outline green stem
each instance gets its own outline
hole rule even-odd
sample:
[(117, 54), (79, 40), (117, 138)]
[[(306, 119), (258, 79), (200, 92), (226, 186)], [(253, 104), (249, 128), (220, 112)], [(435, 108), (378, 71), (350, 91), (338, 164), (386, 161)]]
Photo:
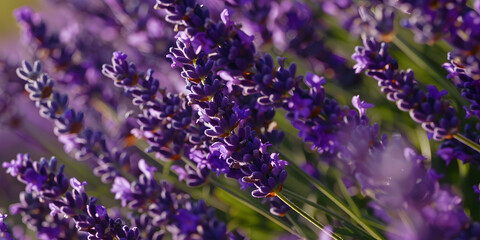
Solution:
[(299, 174), (308, 181), (314, 186), (325, 196), (350, 217), (364, 229), (369, 233), (369, 235), (375, 239), (379, 240), (384, 239), (380, 235), (364, 222), (361, 218), (356, 215), (341, 201), (331, 192), (326, 188), (316, 179), (306, 173), (301, 169), (295, 165), (293, 161), (288, 161), (293, 163), (287, 166)]
[(297, 206), (287, 198), (282, 194), (282, 193), (278, 192), (276, 194), (279, 199), (280, 199), (287, 205), (292, 209), (310, 222), (326, 234), (332, 238), (336, 240), (338, 240), (343, 239), (339, 236), (338, 236), (334, 233), (330, 232), (326, 230), (324, 225)]
[(366, 231), (353, 224), (349, 220), (342, 216), (327, 208), (307, 199), (299, 195), (294, 192), (284, 188), (281, 190), (289, 197), (291, 197), (295, 199), (300, 202), (302, 202), (311, 206), (318, 210), (319, 210), (330, 216), (335, 218), (336, 219), (341, 221), (345, 226), (358, 233), (368, 234)]
[(255, 211), (276, 224), (284, 229), (289, 232), (299, 237), (303, 237), (302, 236), (282, 221), (278, 219), (273, 216), (267, 211), (256, 206), (248, 200), (239, 194), (232, 190), (227, 188), (223, 184), (218, 181), (213, 177), (209, 177), (210, 184), (211, 183), (216, 187), (223, 190), (224, 191), (249, 208)]
[(296, 223), (298, 222), (294, 220), (290, 214), (287, 214), (286, 217), (290, 223), (291, 222), (294, 226), (296, 230), (297, 229), (298, 232), (307, 238), (307, 237), (306, 233), (305, 233), (300, 225), (300, 224)]
[(337, 171), (336, 170), (335, 177), (337, 181), (337, 185), (338, 185), (343, 196), (347, 202), (350, 207), (352, 211), (355, 215), (360, 216), (361, 214), (360, 210), (359, 209), (352, 198), (341, 178), (341, 174)]
[(480, 152), (480, 145), (477, 143), (466, 137), (459, 133), (458, 133), (453, 136), (456, 140), (457, 140), (471, 148), (477, 151), (478, 152)]

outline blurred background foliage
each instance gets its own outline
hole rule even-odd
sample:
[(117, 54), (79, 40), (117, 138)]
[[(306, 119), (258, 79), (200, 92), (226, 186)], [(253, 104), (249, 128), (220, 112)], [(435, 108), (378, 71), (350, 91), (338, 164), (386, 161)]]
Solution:
[(13, 14), (13, 10), (17, 8), (25, 5), (29, 5), (34, 9), (41, 9), (41, 7), (37, 0), (1, 0), (0, 3), (0, 42), (13, 37), (14, 36), (19, 36), (19, 29), (17, 25), (16, 26), (16, 21)]

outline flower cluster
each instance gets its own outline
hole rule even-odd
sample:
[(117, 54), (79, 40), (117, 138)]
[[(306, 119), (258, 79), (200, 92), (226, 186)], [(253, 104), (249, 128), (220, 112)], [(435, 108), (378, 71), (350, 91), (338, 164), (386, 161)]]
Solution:
[(415, 78), (412, 70), (403, 71), (399, 69), (397, 61), (388, 54), (388, 45), (384, 42), (378, 42), (372, 38), (363, 38), (364, 46), (358, 47), (352, 57), (357, 63), (354, 67), (357, 73), (366, 70), (366, 74), (376, 79), (381, 90), (386, 96), (388, 100), (395, 102), (398, 108), (403, 111), (408, 111), (412, 119), (418, 123), (436, 140), (449, 139), (457, 132), (460, 121), (456, 115), (456, 110), (446, 101), (441, 99), (443, 95), (448, 94), (446, 90), (439, 91), (436, 87), (432, 85), (428, 86), (427, 92), (423, 91)]
[(257, 188), (251, 193), (255, 197), (271, 197), (276, 195), (276, 191), (280, 191), (287, 175), (284, 169), (286, 162), (278, 158), (278, 154), (269, 153), (267, 149), (270, 144), (262, 140), (262, 134), (264, 139), (267, 135), (274, 136), (265, 128), (266, 134), (262, 132), (262, 126), (267, 126), (271, 123), (274, 113), (271, 108), (258, 106), (256, 110), (250, 110), (251, 105), (257, 105), (254, 99), (241, 97), (242, 89), (234, 85), (235, 77), (248, 74), (247, 69), (253, 65), (255, 48), (252, 42), (253, 38), (238, 28), (230, 18), (229, 12), (225, 10), (221, 15), (221, 21), (217, 23), (210, 19), (208, 10), (194, 1), (188, 2), (157, 1), (156, 7), (167, 10), (166, 20), (186, 29), (176, 34), (177, 42), (176, 47), (171, 48), (168, 57), (172, 59), (172, 66), (182, 68), (182, 76), (186, 79), (187, 85), (189, 102), (199, 110), (199, 122), (206, 126), (204, 133), (208, 137), (213, 138), (208, 159), (218, 158), (229, 166), (225, 171), (226, 175), (239, 180), (244, 186), (253, 186)]
[(210, 170), (221, 172), (227, 166), (212, 166), (216, 163), (211, 163), (206, 156), (209, 150), (206, 143), (207, 139), (203, 134), (204, 130), (204, 126), (197, 126), (196, 122), (199, 117), (188, 103), (185, 95), (181, 94), (167, 93), (164, 89), (160, 89), (160, 81), (153, 77), (153, 70), (149, 69), (146, 73), (138, 72), (134, 63), (128, 63), (126, 54), (119, 52), (114, 52), (112, 59), (112, 65), (104, 65), (103, 70), (104, 75), (114, 80), (115, 85), (124, 88), (125, 92), (133, 98), (132, 101), (134, 105), (138, 105), (143, 112), (137, 115), (137, 122), (140, 127), (132, 130), (139, 139), (146, 139), (149, 144), (147, 152), (155, 152), (161, 159), (174, 161), (183, 158), (188, 158), (196, 162), (197, 170), (187, 165), (183, 168), (177, 165), (173, 166), (174, 170), (180, 173), (181, 178), (185, 178), (189, 186), (197, 186), (205, 182), (207, 176)]
[[(94, 132), (87, 128), (83, 130), (83, 113), (68, 109), (63, 114), (49, 115), (45, 116), (55, 119), (56, 133), (62, 141), (63, 136), (67, 141), (73, 141), (69, 148), (79, 150), (90, 154), (95, 165), (94, 173), (101, 177), (106, 183), (114, 180), (111, 190), (121, 201), (136, 202), (129, 206), (137, 213), (148, 212), (148, 221), (152, 221), (152, 227), (146, 234), (157, 239), (163, 236), (161, 229), (166, 227), (175, 236), (187, 236), (200, 234), (206, 236), (213, 235), (217, 239), (224, 239), (229, 236), (226, 231), (226, 226), (213, 217), (213, 211), (205, 207), (202, 202), (192, 203), (188, 194), (182, 193), (184, 200), (176, 202), (180, 200), (177, 194), (166, 196), (165, 188), (172, 192), (174, 188), (166, 183), (157, 183), (154, 177), (155, 168), (148, 166), (143, 159), (138, 162), (138, 168), (141, 173), (137, 176), (138, 181), (130, 183), (121, 175), (136, 174), (122, 172), (123, 166), (129, 166), (133, 163), (125, 158), (125, 152), (119, 151), (110, 151), (104, 142), (97, 147), (87, 147), (96, 144), (87, 144), (91, 141), (104, 138), (101, 132)], [(23, 62), (23, 68), (18, 68), (18, 75), (28, 81), (26, 88), (30, 93), (30, 98), (36, 102), (37, 106), (44, 106), (40, 111), (47, 109), (50, 113), (55, 106), (53, 94), (60, 94), (53, 90), (53, 81), (45, 74), (41, 74), (41, 65), (37, 61), (33, 67), (27, 62)], [(188, 216), (193, 219), (209, 219), (207, 222), (195, 220), (193, 226), (186, 230), (181, 228), (183, 220), (191, 220), (187, 218), (182, 218), (176, 222), (170, 223), (158, 220), (164, 213), (155, 208), (146, 208), (146, 202), (157, 202), (156, 207), (163, 205), (165, 209), (172, 210), (169, 216), (174, 217), (182, 211), (188, 211)], [(203, 183), (206, 173), (202, 173), (204, 178), (195, 177), (195, 174), (188, 174), (189, 179), (198, 180), (190, 185), (197, 185)], [(54, 202), (56, 209), (63, 211), (64, 206), (70, 206), (68, 199), (64, 201)], [(13, 176), (17, 170), (13, 162), (5, 165)], [(76, 194), (84, 200), (85, 205), (76, 207), (80, 209), (90, 204), (78, 189)], [(34, 183), (42, 184), (45, 180), (42, 176), (33, 175)], [(146, 107), (153, 98), (149, 98), (143, 103), (133, 100), (140, 105)], [(145, 86), (155, 80), (151, 76), (141, 86)], [(36, 187), (31, 182), (27, 182), (27, 190)], [(49, 96), (37, 96), (39, 92), (49, 92)], [(167, 112), (163, 112), (164, 116), (171, 115), (169, 108), (164, 106)], [(138, 94), (139, 88), (130, 90), (132, 95)], [(148, 191), (151, 195), (149, 201), (144, 191)], [(79, 159), (87, 154), (75, 154)], [(161, 132), (158, 137), (165, 137), (165, 132)], [(137, 196), (136, 200), (127, 196)], [(63, 102), (68, 103), (66, 95)], [(162, 106), (157, 104), (159, 112)], [(84, 132), (88, 138), (82, 138)], [(190, 207), (190, 203), (199, 208)], [(111, 227), (112, 222), (105, 225)], [(142, 122), (141, 114), (138, 121)], [(156, 200), (157, 196), (164, 196)], [(89, 133), (98, 133), (93, 136)], [(95, 200), (91, 204), (95, 205)], [(200, 216), (206, 214), (204, 218)], [(142, 190), (142, 184), (145, 189)], [(171, 103), (179, 103), (174, 101)]]
[[(16, 159), (2, 165), (12, 177), (16, 177), (26, 185), (25, 191), (21, 195), (21, 202), (11, 206), (11, 212), (15, 214), (22, 214), (25, 223), (35, 227), (38, 233), (38, 237), (42, 239), (48, 239), (57, 238), (66, 239), (78, 235), (76, 231), (87, 232), (90, 239), (138, 239), (138, 231), (135, 227), (131, 229), (123, 224), (120, 219), (114, 220), (109, 217), (104, 206), (96, 204), (96, 197), (89, 198), (84, 189), (85, 182), (81, 183), (75, 178), (68, 179), (64, 173), (64, 165), (58, 167), (56, 158), (53, 157), (49, 160), (43, 158), (39, 161), (35, 162), (30, 158), (28, 154), (19, 154)], [(66, 217), (73, 219), (77, 230), (70, 225), (70, 221), (64, 218), (55, 217), (60, 212)], [(49, 221), (45, 215), (48, 211), (53, 218)], [(73, 189), (72, 192), (68, 192), (69, 182)]]
[[(0, 239), (26, 239), (33, 234), (39, 239), (244, 239), (251, 237), (290, 238), (280, 228), (301, 239), (480, 239), (479, 208), (475, 203), (479, 188), (478, 168), (468, 166), (480, 164), (479, 105), (479, 43), (480, 1), (446, 0), (399, 1), (209, 0), (44, 0), (47, 9), (56, 6), (55, 21), (26, 7), (13, 12), (22, 31), (23, 48), (11, 48), (12, 56), (0, 54), (0, 125), (32, 146), (30, 155), (52, 153), (58, 157), (33, 161), (28, 154), (19, 154), (11, 162), (10, 151), (18, 151), (14, 142), (2, 144), (2, 167), (20, 183), (19, 201), (1, 197), (0, 202), (9, 204), (9, 218), (0, 213)], [(435, 73), (435, 78), (447, 91), (432, 85), (423, 87), (421, 76), (438, 69), (444, 61), (427, 56), (425, 51), (439, 51), (442, 56), (448, 55), (448, 63), (443, 64), (455, 86)], [(362, 72), (375, 79), (387, 100), (396, 103), (398, 111), (363, 80)], [(411, 121), (399, 121), (405, 112), (427, 132), (413, 130)], [(402, 70), (400, 66), (411, 60), (428, 69)], [(53, 122), (53, 126), (31, 117), (30, 108), (38, 108), (39, 116)], [(0, 189), (4, 196), (17, 195), (14, 184)], [(31, 231), (24, 232), (15, 222), (19, 218)], [(454, 107), (461, 105), (467, 111), (466, 120)], [(363, 45), (355, 47), (355, 38), (362, 36)], [(87, 188), (95, 189), (96, 198), (87, 195)], [(60, 146), (48, 142), (53, 136), (59, 139)], [(388, 136), (389, 128), (403, 132)], [(442, 38), (452, 47), (435, 43)], [(455, 95), (450, 101), (445, 100), (449, 91)], [(404, 40), (409, 33), (418, 41)], [(434, 45), (425, 48), (415, 45), (421, 43)], [(62, 145), (68, 155), (58, 152)], [(414, 146), (419, 146), (423, 155), (418, 154)], [(71, 166), (69, 156), (78, 161)], [(33, 62), (18, 59), (41, 59)]]
[[(138, 163), (142, 173), (137, 181), (131, 182), (122, 177), (116, 177), (112, 189), (116, 199), (120, 199), (124, 207), (128, 205), (129, 208), (148, 213), (151, 223), (148, 225), (155, 226), (165, 226), (168, 231), (172, 233), (174, 239), (193, 239), (197, 236), (201, 239), (230, 239), (236, 236), (227, 232), (226, 225), (215, 218), (213, 209), (207, 207), (202, 200), (194, 202), (188, 194), (182, 193), (172, 187), (173, 186), (164, 181), (158, 182), (154, 177), (155, 168), (148, 165), (142, 160)], [(161, 237), (160, 232), (153, 234), (149, 233), (148, 236), (154, 236)]]
[(54, 90), (54, 80), (50, 78), (47, 74), (42, 72), (42, 65), (37, 61), (33, 66), (24, 60), (21, 68), (16, 69), (18, 76), (27, 82), (25, 89), (29, 92), (29, 96), (31, 100), (35, 101), (37, 107), (40, 108), (40, 113), (43, 117), (51, 119), (55, 121), (55, 127), (54, 131), (61, 142), (65, 144), (65, 149), (69, 152), (75, 150), (75, 158), (78, 160), (87, 160), (96, 167), (95, 172), (106, 181), (110, 181), (116, 176), (120, 174), (118, 170), (112, 167), (113, 164), (127, 165), (131, 163), (123, 158), (121, 153), (116, 153), (107, 149), (104, 136), (102, 132), (93, 130), (84, 126), (84, 113), (76, 111), (68, 106), (68, 96), (62, 94)]

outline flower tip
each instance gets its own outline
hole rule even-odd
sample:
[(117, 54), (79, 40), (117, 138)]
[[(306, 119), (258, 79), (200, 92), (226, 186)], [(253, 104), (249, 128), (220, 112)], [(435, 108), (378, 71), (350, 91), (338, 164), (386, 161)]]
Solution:
[(127, 56), (126, 54), (121, 51), (115, 51), (113, 54), (113, 58), (115, 59), (126, 60)]
[(73, 176), (70, 180), (70, 185), (76, 190), (80, 192), (84, 192), (84, 186), (88, 184), (87, 183), (86, 181), (81, 182), (77, 179), (74, 177)]

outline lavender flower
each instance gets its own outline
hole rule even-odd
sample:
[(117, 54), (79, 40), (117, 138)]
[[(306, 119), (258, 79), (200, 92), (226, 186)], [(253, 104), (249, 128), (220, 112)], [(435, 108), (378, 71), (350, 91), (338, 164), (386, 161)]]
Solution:
[[(62, 129), (70, 129), (69, 131), (58, 131), (61, 136), (67, 138), (73, 136), (71, 148), (81, 150), (77, 152), (77, 156), (83, 156), (89, 153), (95, 159), (100, 160), (95, 172), (100, 175), (106, 181), (114, 178), (114, 184), (111, 190), (116, 194), (117, 198), (121, 197), (125, 201), (130, 202), (129, 206), (134, 210), (138, 211), (146, 206), (145, 197), (148, 191), (155, 196), (160, 193), (156, 188), (157, 184), (153, 177), (154, 168), (150, 167), (142, 159), (138, 164), (138, 168), (143, 174), (139, 176), (139, 182), (133, 182), (135, 191), (138, 191), (138, 187), (143, 185), (147, 188), (146, 192), (138, 192), (135, 195), (128, 190), (130, 183), (122, 178), (119, 170), (112, 160), (121, 164), (129, 164), (121, 152), (113, 152), (111, 155), (102, 140), (103, 136), (101, 132), (94, 132), (89, 129), (81, 130), (78, 134), (71, 130), (73, 125), (69, 123), (76, 119), (75, 123), (83, 126), (82, 117), (76, 117), (76, 113), (73, 109), (69, 109), (57, 118), (57, 126), (61, 123)], [(105, 211), (101, 208), (95, 207), (96, 212), (92, 212), (93, 206), (95, 206), (95, 199), (90, 199), (83, 193), (83, 186), (84, 184), (72, 179), (71, 184), (75, 190), (71, 194), (67, 193), (65, 200), (56, 200), (49, 206), (52, 210), (52, 214), (62, 213), (75, 219), (77, 227), (81, 229), (89, 229), (92, 225), (92, 218), (98, 222), (95, 226), (99, 225), (100, 229), (96, 232), (92, 234), (99, 238), (107, 237), (112, 234), (116, 234), (128, 238), (133, 238), (139, 234), (127, 229), (122, 232), (107, 233), (105, 228), (119, 228), (118, 222), (108, 218), (98, 220), (96, 214), (99, 211)], [(191, 185), (197, 185), (203, 183), (208, 173), (204, 168), (199, 170), (196, 174), (189, 173), (189, 176), (192, 180)], [(221, 227), (220, 230), (224, 228), (224, 233), (218, 232), (217, 226), (222, 226), (220, 222), (213, 222), (211, 223), (205, 223), (205, 232), (210, 229), (215, 232), (206, 232), (205, 234), (223, 234), (222, 236), (227, 237), (226, 228)], [(159, 113), (158, 116), (164, 118), (172, 116), (171, 109), (167, 108), (162, 109), (162, 105), (156, 105), (154, 113)], [(150, 217), (157, 227), (165, 226), (165, 222), (158, 220), (159, 214), (157, 210), (151, 209)], [(181, 118), (173, 118), (173, 126), (178, 128), (183, 129)], [(88, 215), (76, 218), (80, 210), (88, 207)], [(10, 171), (14, 173), (18, 171), (13, 162), (8, 166)], [(30, 76), (28, 67), (18, 70), (27, 72), (20, 76)], [(180, 101), (172, 101), (166, 104), (178, 104)], [(159, 80), (147, 77), (147, 81), (157, 81)], [(132, 90), (132, 95), (136, 94), (135, 90), (140, 90), (139, 88)], [(164, 97), (164, 100), (168, 100), (171, 95)], [(38, 101), (49, 101), (51, 99), (43, 99)], [(187, 167), (187, 171), (194, 170)], [(160, 237), (162, 234), (153, 234)], [(177, 201), (174, 197), (171, 201)], [(190, 197), (185, 194), (186, 199)], [(206, 226), (209, 224), (215, 224), (211, 226)], [(32, 83), (35, 80), (29, 79)], [(173, 232), (176, 235), (181, 233)], [(175, 211), (171, 216), (175, 216)], [(25, 66), (29, 66), (27, 62)], [(192, 216), (196, 217), (196, 213)]]
[(84, 186), (86, 182), (81, 183), (75, 178), (70, 178), (70, 184), (73, 189), (71, 192), (67, 192), (64, 198), (57, 199), (50, 203), (51, 215), (54, 216), (59, 213), (63, 214), (65, 217), (72, 218), (74, 221), (78, 230), (81, 231), (88, 232), (90, 239), (121, 239), (130, 240), (139, 238), (139, 233), (137, 228), (130, 228), (122, 223), (120, 219), (115, 220), (109, 217), (104, 206), (96, 204), (96, 197), (88, 198), (88, 195), (84, 191)]
[[(113, 176), (121, 175), (119, 171), (113, 168), (107, 168), (104, 166), (111, 164), (111, 160), (117, 160), (113, 157), (115, 153), (111, 152), (107, 149), (103, 133), (84, 127), (84, 116), (82, 112), (77, 112), (73, 109), (68, 107), (68, 97), (56, 91), (53, 87), (53, 80), (49, 78), (47, 74), (42, 73), (42, 66), (38, 61), (32, 66), (24, 60), (22, 68), (17, 68), (17, 75), (27, 82), (25, 87), (30, 93), (30, 98), (35, 101), (36, 106), (40, 108), (40, 114), (44, 117), (55, 120), (55, 126), (54, 131), (60, 141), (65, 144), (65, 149), (69, 152), (74, 150), (76, 159), (81, 161), (84, 160), (92, 161), (93, 166), (101, 168), (96, 173), (101, 175), (103, 179), (107, 181), (113, 179), (108, 175)], [(130, 163), (122, 161), (123, 166)], [(48, 83), (47, 85), (42, 83)]]
[[(191, 102), (199, 107), (199, 119), (206, 125), (205, 135), (219, 140), (216, 144), (219, 150), (228, 148), (230, 143), (222, 144), (223, 139), (227, 139), (241, 123), (248, 115), (248, 111), (235, 103), (235, 99), (229, 96), (226, 91), (221, 91), (219, 87), (221, 82), (216, 75), (206, 74), (211, 67), (224, 70), (230, 74), (236, 75), (241, 74), (250, 66), (255, 52), (251, 37), (240, 31), (233, 32), (229, 38), (220, 39), (219, 36), (228, 37), (228, 32), (234, 30), (234, 25), (226, 11), (221, 14), (222, 22), (217, 24), (211, 23), (207, 29), (200, 28), (202, 22), (207, 22), (208, 12), (194, 3), (182, 3), (178, 4), (167, 2), (157, 1), (157, 7), (167, 9), (168, 14), (167, 20), (187, 27), (185, 32), (177, 34), (177, 48), (172, 48), (170, 56), (173, 60), (175, 66), (179, 66), (184, 68), (182, 75), (187, 77), (188, 89), (193, 93), (188, 96)], [(225, 159), (233, 156), (234, 152), (227, 152), (221, 155), (235, 174), (237, 179), (242, 178), (238, 174), (243, 172), (251, 183), (256, 182), (258, 190), (255, 196), (262, 197), (269, 196), (285, 179), (283, 171), (265, 171), (259, 169), (264, 167), (268, 169), (272, 167), (283, 168), (283, 164), (270, 163), (273, 159), (263, 152), (251, 155), (246, 152), (230, 160)], [(191, 13), (187, 21), (180, 20), (180, 16), (190, 8), (199, 10)], [(234, 138), (246, 139), (257, 145), (255, 137), (249, 139), (250, 133), (244, 133)], [(279, 176), (271, 178), (267, 176), (264, 181), (260, 176), (271, 173)], [(211, 49), (212, 43), (222, 43), (222, 48)], [(248, 163), (254, 163), (258, 166), (249, 169)], [(204, 38), (206, 35), (208, 41), (196, 42), (200, 38)], [(235, 140), (234, 144), (231, 148), (240, 149)], [(208, 57), (203, 51), (212, 52)], [(235, 176), (228, 172), (226, 176)], [(193, 36), (191, 40), (189, 35)]]
[[(105, 64), (103, 68), (103, 72), (107, 77), (112, 78), (117, 86), (122, 86), (133, 99), (132, 102), (143, 110), (142, 114), (137, 115), (137, 122), (141, 128), (133, 130), (139, 138), (146, 139), (149, 145), (147, 152), (155, 152), (160, 159), (173, 161), (182, 158), (190, 156), (192, 151), (198, 152), (207, 152), (208, 150), (205, 144), (206, 139), (203, 135), (204, 128), (195, 126), (198, 117), (187, 103), (186, 97), (182, 94), (177, 94), (167, 93), (160, 88), (159, 80), (153, 77), (153, 70), (149, 69), (146, 73), (137, 72), (135, 65), (132, 63), (127, 64), (126, 55), (121, 52), (114, 52), (112, 59), (112, 65)], [(205, 182), (209, 171), (203, 163), (207, 160), (204, 155), (200, 157), (197, 153), (197, 169), (186, 166), (181, 170), (177, 164), (173, 166), (180, 175), (182, 179), (186, 178), (187, 183), (191, 186), (197, 186)], [(133, 79), (138, 79), (134, 82), (125, 83), (123, 79)]]
[(28, 154), (18, 154), (16, 159), (11, 161), (10, 163), (4, 162), (2, 167), (7, 168), (7, 173), (14, 177), (17, 177), (18, 180), (26, 184), (27, 193), (33, 190), (40, 196), (47, 199), (54, 199), (63, 194), (68, 189), (68, 183), (63, 174), (63, 166), (59, 168), (57, 173), (57, 162), (56, 158), (53, 158), (48, 161), (43, 158), (38, 162), (33, 162), (30, 158)]
[[(73, 192), (67, 192), (68, 188), (68, 178), (63, 174), (64, 165), (57, 169), (57, 162), (54, 157), (50, 160), (42, 159), (38, 162), (32, 161), (27, 154), (19, 154), (17, 159), (8, 164), (3, 165), (12, 176), (16, 176), (22, 182), (26, 184), (26, 193), (23, 193), (23, 200), (20, 204), (12, 205), (11, 211), (18, 214), (20, 212), (29, 218), (23, 218), (28, 223), (36, 226), (40, 236), (44, 236), (59, 237), (59, 234), (68, 229), (68, 221), (62, 221), (54, 216), (60, 212), (66, 217), (73, 218), (77, 228), (80, 231), (88, 232), (90, 239), (112, 239), (116, 237), (122, 239), (138, 239), (138, 232), (135, 228), (131, 229), (123, 225), (119, 219), (115, 220), (109, 218), (104, 206), (96, 205), (96, 198), (88, 198), (83, 187), (87, 182), (80, 183), (76, 178), (70, 178), (70, 184), (73, 188)], [(57, 227), (53, 228), (42, 222), (45, 217), (41, 215), (48, 206), (51, 210), (51, 214), (57, 222), (53, 222)], [(65, 228), (62, 232), (61, 226)], [(66, 238), (69, 235), (62, 235)], [(39, 209), (36, 211), (31, 211), (35, 209)], [(64, 198), (61, 197), (65, 194)]]
[(37, 231), (37, 238), (43, 240), (52, 239), (68, 239), (74, 237), (84, 237), (84, 235), (78, 232), (74, 224), (68, 219), (66, 219), (62, 216), (55, 216), (53, 217), (49, 216), (50, 212), (50, 209), (43, 199), (42, 201), (35, 193), (21, 192), (20, 195), (20, 202), (10, 205), (10, 212), (15, 215), (19, 214), (22, 215), (22, 221), (32, 230)]
[(420, 87), (414, 77), (413, 71), (409, 70), (405, 72), (399, 70), (397, 62), (388, 55), (386, 43), (380, 43), (371, 38), (364, 38), (364, 47), (358, 47), (352, 57), (357, 63), (354, 67), (357, 73), (367, 69), (367, 75), (374, 77), (377, 80), (382, 92), (386, 95), (388, 100), (396, 102), (398, 108), (403, 111), (409, 111), (410, 115), (414, 121), (421, 123), (423, 128), (436, 140), (449, 139), (458, 131), (459, 119), (455, 116), (457, 111), (448, 103), (440, 98), (448, 92), (445, 90), (439, 92), (435, 86), (428, 86), (428, 92), (426, 93), (420, 89)]
[(69, 221), (61, 218), (46, 218), (49, 212), (48, 202), (52, 201), (63, 195), (68, 190), (68, 180), (63, 172), (64, 166), (57, 167), (57, 160), (53, 157), (49, 160), (42, 158), (39, 162), (35, 162), (26, 154), (18, 154), (16, 159), (11, 161), (11, 163), (4, 162), (3, 166), (11, 176), (17, 177), (18, 180), (26, 184), (26, 192), (20, 193), (20, 203), (15, 204), (10, 206), (10, 210), (12, 214), (21, 214), (23, 222), (38, 232), (37, 237), (41, 239), (55, 238), (62, 239), (78, 235), (75, 229)]
[[(121, 199), (123, 207), (128, 205), (129, 208), (143, 210), (140, 212), (147, 212), (151, 221), (151, 225), (157, 227), (166, 227), (166, 230), (172, 234), (173, 239), (189, 239), (195, 236), (200, 236), (204, 239), (228, 239), (234, 235), (226, 232), (226, 224), (219, 221), (215, 218), (213, 209), (206, 207), (204, 201), (193, 202), (187, 194), (178, 191), (165, 181), (157, 182), (153, 175), (156, 169), (148, 165), (142, 160), (138, 163), (142, 173), (137, 181), (131, 182), (122, 177), (115, 178), (114, 185), (112, 189), (116, 199)], [(161, 236), (162, 232), (156, 232), (154, 235)]]

